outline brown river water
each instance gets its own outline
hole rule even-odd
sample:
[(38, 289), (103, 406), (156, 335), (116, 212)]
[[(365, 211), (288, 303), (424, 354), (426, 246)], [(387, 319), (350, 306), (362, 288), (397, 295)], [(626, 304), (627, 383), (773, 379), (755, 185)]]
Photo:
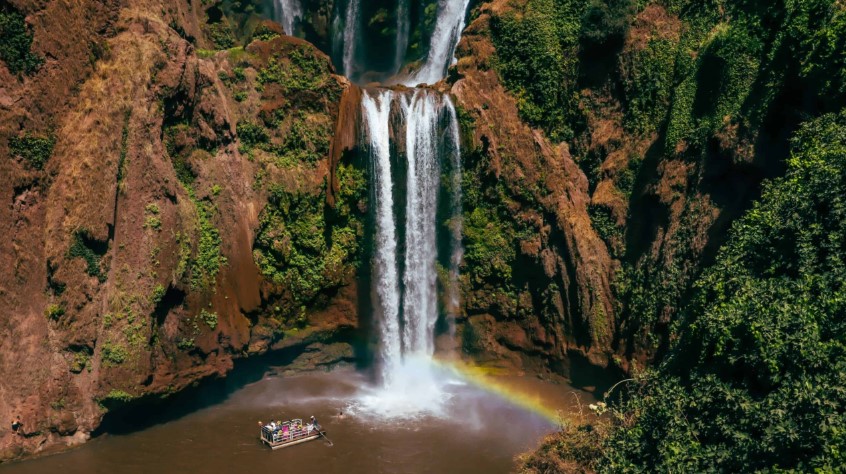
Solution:
[[(487, 376), (481, 382), (457, 377), (443, 385), (439, 409), (393, 418), (371, 412), (371, 406), (379, 404), (377, 391), (369, 390), (366, 376), (351, 369), (339, 369), (332, 372), (284, 376), (269, 376), (232, 392), (223, 401), (131, 433), (102, 435), (71, 451), (0, 467), (1, 474), (53, 473), (57, 474), (138, 473), (282, 473), (286, 471), (341, 474), (408, 473), (505, 473), (515, 470), (515, 456), (536, 446), (542, 436), (554, 430), (557, 425), (550, 411), (575, 412), (576, 393), (584, 405), (594, 400), (592, 395), (563, 384), (556, 384), (531, 377)], [(318, 418), (332, 444), (319, 440), (273, 451), (259, 443), (258, 420), (307, 418), (312, 415)], [(507, 387), (506, 392), (490, 386)], [(337, 418), (339, 411), (344, 411), (344, 418)]]

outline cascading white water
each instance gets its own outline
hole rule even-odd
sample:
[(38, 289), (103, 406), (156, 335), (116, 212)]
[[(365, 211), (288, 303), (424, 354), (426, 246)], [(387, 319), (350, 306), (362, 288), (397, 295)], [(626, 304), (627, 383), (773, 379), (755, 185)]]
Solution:
[[(441, 163), (445, 150), (450, 156), (452, 170), (459, 169), (457, 122), (451, 100), (427, 88), (402, 93), (376, 89), (365, 91), (362, 101), (362, 114), (372, 166), (375, 202), (375, 225), (372, 291), (378, 329), (381, 388), (377, 393), (363, 397), (361, 401), (367, 411), (387, 417), (404, 417), (439, 413), (447, 398), (442, 389), (443, 376), (438, 376), (431, 364), (434, 349), (435, 326), (438, 318), (437, 265), (438, 202), (441, 191)], [(406, 185), (404, 234), (398, 234), (394, 227), (399, 224), (394, 215), (396, 185), (392, 180), (391, 155), (391, 123), (395, 127), (394, 136), (404, 138)], [(399, 276), (399, 251), (404, 248), (401, 282)], [(461, 211), (452, 202), (453, 212)], [(452, 249), (451, 258), (458, 254)]]
[(408, 77), (402, 80), (403, 84), (411, 86), (419, 84), (435, 84), (443, 78), (454, 57), (455, 50), (465, 25), (465, 16), (470, 0), (439, 0), (438, 13), (434, 31), (431, 40), (428, 55), (422, 66)]
[(397, 249), (396, 226), (393, 210), (393, 181), (390, 160), (389, 127), (389, 117), (393, 95), (389, 90), (364, 93), (362, 99), (362, 109), (371, 158), (375, 201), (375, 254), (373, 258), (373, 294), (380, 334), (380, 359), (383, 383), (390, 385), (401, 361), (402, 354), (399, 317), (399, 284), (397, 266)]
[(359, 22), (358, 13), (360, 0), (348, 0), (344, 22), (343, 45), (343, 53), (342, 58), (343, 74), (349, 77), (354, 73), (353, 68), (355, 57), (355, 50), (358, 33), (358, 26)]
[(436, 219), (439, 185), (439, 129), (440, 97), (433, 92), (418, 88), (411, 96), (403, 95), (403, 108), (405, 112), (407, 168), (407, 182), (405, 252), (403, 310), (404, 319), (403, 346), (405, 355), (430, 356), (434, 353), (434, 327), (437, 320), (436, 263), (437, 258)]
[(274, 7), (276, 20), (282, 25), (283, 29), (287, 35), (294, 35), (297, 22), (302, 20), (303, 12), (300, 0), (274, 0)]
[[(380, 389), (359, 399), (360, 406), (368, 412), (390, 418), (402, 418), (441, 413), (449, 397), (444, 389), (444, 375), (431, 364), (435, 348), (435, 328), (439, 315), (438, 280), (438, 203), (442, 193), (442, 163), (449, 172), (450, 234), (449, 276), (446, 308), (451, 330), (455, 310), (459, 307), (457, 286), (458, 270), (461, 260), (461, 206), (459, 134), (456, 113), (450, 98), (428, 88), (418, 88), (411, 91), (393, 91), (386, 89), (366, 89), (362, 97), (363, 137), (370, 153), (374, 202), (375, 228), (372, 268), (372, 290), (375, 320), (378, 329)], [(390, 81), (410, 84), (438, 82), (446, 73), (463, 26), (468, 0), (440, 0), (435, 32), (426, 62), (412, 75)], [(343, 42), (343, 69), (347, 75), (356, 75), (355, 53), (358, 31), (358, 0), (350, 0), (347, 5)], [(401, 68), (408, 42), (408, 0), (398, 0), (396, 71)], [(397, 186), (394, 180), (399, 169), (405, 169), (405, 186)], [(406, 162), (403, 168), (395, 161), (404, 155)], [(402, 155), (391, 157), (391, 150), (404, 151)], [(395, 215), (398, 211), (406, 217), (402, 223)], [(404, 223), (404, 232), (399, 232), (396, 227)], [(398, 205), (404, 205), (404, 212), (397, 210)], [(404, 189), (404, 203), (401, 194), (394, 194)]]

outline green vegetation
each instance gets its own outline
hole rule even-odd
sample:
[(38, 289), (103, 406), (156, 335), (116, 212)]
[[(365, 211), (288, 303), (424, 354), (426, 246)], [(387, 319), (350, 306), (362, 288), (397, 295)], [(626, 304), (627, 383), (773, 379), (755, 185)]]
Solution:
[[(544, 130), (553, 141), (571, 138), (571, 150), (593, 186), (609, 177), (631, 206), (628, 221), (646, 220), (645, 228), (620, 228), (605, 207), (589, 206), (592, 225), (623, 265), (614, 286), (618, 301), (619, 342), (628, 355), (658, 356), (656, 368), (637, 373), (610, 397), (610, 414), (601, 420), (567, 427), (523, 464), (525, 472), (567, 472), (582, 469), (610, 472), (838, 472), (846, 462), (846, 407), (844, 297), (846, 246), (846, 112), (846, 10), (840, 0), (784, 2), (667, 0), (609, 1), (526, 0), (493, 13), (490, 29), (496, 50), (494, 68), (516, 100), (523, 120)], [(469, 189), (470, 211), (465, 213), (469, 268), (493, 275), (483, 256), (517, 228), (514, 215), (493, 213), (498, 197), (475, 200)], [(609, 154), (634, 150), (649, 157), (629, 155), (628, 166), (609, 173)], [(620, 114), (624, 135), (593, 137), (606, 120), (617, 121)], [(781, 174), (787, 158), (787, 175), (764, 183), (762, 196), (755, 202), (759, 181)], [(624, 142), (653, 143), (647, 153)], [(727, 238), (723, 227), (738, 215)], [(795, 134), (789, 160), (787, 138)], [(583, 116), (593, 121), (585, 130)]]
[[(846, 407), (846, 327), (841, 316), (846, 312), (846, 162), (846, 112), (821, 117), (804, 125), (793, 141), (794, 148), (786, 176), (768, 183), (759, 202), (732, 226), (729, 239), (712, 265), (696, 281), (693, 298), (683, 309), (668, 356), (655, 370), (647, 371), (621, 386), (622, 397), (611, 406), (613, 416), (593, 427), (602, 433), (602, 450), (586, 460), (562, 449), (560, 456), (607, 472), (694, 472), (835, 471), (846, 462), (846, 419), (841, 415)], [(574, 433), (563, 432), (546, 449), (573, 442)]]
[(9, 139), (9, 148), (12, 156), (23, 159), (32, 168), (41, 171), (52, 154), (55, 143), (55, 137), (51, 135), (47, 136), (33, 135), (27, 133), (20, 137), (13, 137)]
[(617, 224), (613, 218), (610, 211), (605, 206), (588, 205), (588, 212), (592, 226), (610, 249), (614, 249), (619, 248), (622, 243), (623, 231)]
[(673, 40), (658, 36), (649, 40), (646, 48), (632, 50), (621, 56), (620, 66), (623, 90), (627, 105), (625, 126), (633, 132), (647, 132), (656, 130), (664, 120), (670, 105), (674, 91), (675, 59), (678, 53), (678, 44)]
[(177, 345), (178, 349), (185, 351), (189, 351), (195, 348), (195, 342), (194, 338), (179, 338), (177, 341)]
[(583, 48), (615, 47), (621, 44), (627, 31), (636, 6), (632, 0), (589, 0), (584, 8), (581, 20), (580, 38)]
[(252, 39), (262, 41), (269, 41), (281, 35), (275, 30), (269, 27), (265, 24), (261, 24), (254, 30)]
[[(258, 72), (257, 81), (261, 84), (277, 83), (284, 88), (286, 92), (317, 91), (325, 87), (331, 79), (331, 65), (317, 51), (310, 47), (304, 46), (298, 46), (282, 56), (271, 58), (267, 65)], [(332, 87), (329, 92), (338, 93), (337, 87)]]
[(90, 354), (84, 351), (76, 352), (75, 353), (69, 369), (71, 373), (80, 373), (84, 370), (91, 370), (90, 358)]
[(286, 132), (280, 140), (271, 141), (270, 132), (263, 126), (248, 122), (240, 122), (237, 126), (238, 135), (246, 151), (256, 147), (274, 155), (276, 164), (283, 167), (289, 167), (301, 163), (313, 165), (328, 155), (331, 142), (330, 138), (333, 131), (331, 118), (321, 113), (308, 113), (304, 111), (298, 111), (291, 113), (283, 109), (277, 109), (267, 123), (271, 129), (280, 132), (286, 128)]
[(345, 283), (358, 266), (360, 245), (364, 230), (362, 210), (366, 195), (367, 183), (364, 171), (352, 165), (341, 163), (336, 170), (339, 188), (334, 208), (325, 204), (325, 192), (318, 195), (289, 192), (279, 187), (274, 186), (267, 206), (261, 214), (259, 230), (254, 249), (254, 258), (261, 272), (275, 283), (286, 287), (290, 290), (291, 307), (286, 310), (290, 314), (297, 314), (304, 308), (318, 303), (320, 295)]
[(107, 406), (115, 404), (124, 404), (129, 402), (135, 399), (136, 397), (122, 390), (113, 389), (100, 401), (102, 405)]
[[(206, 290), (212, 288), (221, 266), (226, 264), (227, 260), (221, 251), (221, 234), (213, 222), (218, 212), (216, 205), (208, 198), (199, 200), (193, 187), (197, 176), (191, 167), (190, 160), (199, 154), (208, 155), (197, 148), (198, 142), (190, 125), (185, 122), (166, 127), (164, 131), (166, 149), (173, 165), (177, 177), (189, 196), (196, 210), (197, 224), (196, 249), (186, 236), (180, 234), (176, 237), (180, 245), (180, 261), (176, 272), (178, 277), (189, 276), (191, 288)], [(154, 208), (148, 205), (145, 211), (148, 215), (145, 222), (145, 227), (158, 230), (161, 226), (157, 204)]]
[(101, 349), (101, 358), (105, 367), (114, 367), (122, 364), (129, 359), (129, 355), (128, 350), (122, 345), (118, 343), (112, 343), (111, 341), (104, 343)]
[(154, 289), (150, 297), (150, 303), (154, 306), (158, 305), (158, 304), (166, 294), (166, 288), (161, 284), (157, 284)]
[[(783, 153), (785, 137), (805, 120), (826, 111), (839, 111), (846, 103), (846, 91), (831, 80), (846, 75), (846, 62), (832, 53), (846, 35), (846, 13), (831, 0), (813, 0), (783, 4), (747, 2), (735, 3), (717, 1), (705, 4), (682, 0), (665, 3), (670, 12), (680, 16), (681, 29), (675, 35), (652, 32), (644, 46), (625, 51), (618, 60), (627, 128), (634, 133), (658, 133), (665, 155), (692, 163), (691, 182), (696, 187), (710, 166), (729, 159), (735, 176), (743, 174), (738, 167), (750, 164), (756, 172), (770, 173), (779, 166), (774, 163)], [(650, 256), (626, 264), (618, 284), (618, 293), (632, 333), (647, 335), (654, 347), (671, 329), (659, 321), (678, 314), (684, 296), (701, 270), (698, 266), (701, 223), (713, 210), (703, 206), (701, 197), (686, 195), (682, 188), (673, 190), (675, 200), (684, 200), (679, 224), (667, 238), (659, 261)], [(620, 175), (618, 185), (622, 192), (632, 180)], [(659, 338), (655, 327), (663, 324)]]
[(794, 150), (787, 175), (768, 184), (759, 203), (733, 226), (729, 240), (713, 264), (695, 283), (696, 293), (677, 329), (680, 337), (660, 371), (642, 378), (634, 389), (638, 395), (619, 408), (633, 417), (631, 426), (622, 426), (607, 443), (614, 448), (607, 467), (640, 466), (666, 469), (741, 471), (779, 469), (829, 471), (844, 464), (846, 421), (841, 415), (846, 405), (844, 378), (846, 371), (846, 328), (840, 316), (846, 312), (846, 266), (846, 153), (846, 114), (828, 115), (803, 126), (794, 141)]
[(205, 27), (205, 32), (210, 41), (214, 44), (215, 48), (219, 50), (229, 49), (235, 46), (236, 40), (232, 28), (227, 21), (222, 21), (217, 23), (207, 24)]
[(105, 282), (107, 277), (106, 273), (102, 271), (100, 263), (103, 253), (97, 250), (99, 244), (88, 238), (86, 229), (81, 229), (73, 234), (71, 246), (68, 251), (67, 258), (71, 259), (76, 258), (82, 258), (86, 263), (86, 271), (88, 275), (97, 277), (100, 282)]
[(65, 310), (63, 305), (54, 303), (49, 305), (45, 310), (45, 316), (52, 321), (56, 321), (60, 318), (65, 314)]
[(42, 57), (31, 52), (33, 36), (28, 29), (23, 15), (4, 7), (0, 12), (0, 49), (0, 60), (4, 61), (9, 70), (14, 74), (23, 73), (29, 75), (38, 70), (44, 61)]
[(195, 289), (205, 289), (212, 288), (221, 266), (227, 263), (226, 257), (222, 255), (220, 233), (212, 220), (217, 211), (216, 206), (208, 201), (200, 201), (194, 200), (197, 212), (199, 236), (196, 253), (190, 264), (191, 272), (191, 287)]
[(149, 203), (145, 208), (145, 222), (143, 226), (146, 229), (161, 230), (161, 219), (159, 215), (160, 212), (157, 203)]
[(526, 270), (518, 268), (518, 250), (522, 243), (539, 238), (536, 223), (514, 212), (519, 209), (540, 209), (531, 190), (522, 184), (507, 185), (505, 181), (493, 176), (489, 163), (490, 157), (486, 149), (477, 149), (465, 154), (462, 174), (464, 264), (473, 271), (462, 272), (464, 289), (470, 296), (467, 303), (469, 307), (505, 317), (521, 316), (521, 310), (529, 310), (533, 303), (520, 298), (536, 291), (540, 293), (542, 289), (528, 287), (523, 276)]
[(218, 317), (217, 313), (208, 311), (204, 307), (200, 313), (200, 318), (209, 328), (213, 330), (217, 327), (218, 321)]
[(569, 140), (581, 126), (582, 119), (578, 107), (577, 81), (580, 26), (580, 2), (573, 0), (529, 0), (521, 14), (509, 12), (502, 16), (494, 16), (491, 23), (492, 35), (496, 50), (494, 65), (505, 85), (516, 97), (521, 117), (532, 125), (543, 128), (554, 141)]
[(238, 137), (243, 145), (248, 149), (267, 143), (269, 139), (268, 132), (263, 126), (248, 122), (239, 122), (236, 127)]
[(148, 216), (145, 218), (145, 222), (143, 226), (146, 229), (161, 230), (161, 219), (157, 216)]
[(467, 214), (464, 221), (464, 237), (467, 243), (465, 251), (465, 259), (473, 269), (472, 278), (479, 283), (487, 279), (491, 279), (509, 281), (512, 276), (512, 265), (516, 255), (514, 229), (510, 227), (505, 219), (496, 215), (494, 210), (478, 206)]

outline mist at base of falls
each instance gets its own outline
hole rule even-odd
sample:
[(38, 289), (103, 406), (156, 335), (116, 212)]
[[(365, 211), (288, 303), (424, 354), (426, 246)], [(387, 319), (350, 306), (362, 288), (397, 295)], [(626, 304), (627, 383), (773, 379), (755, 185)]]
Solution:
[(419, 419), (426, 416), (443, 417), (449, 413), (447, 409), (453, 396), (446, 388), (459, 382), (445, 371), (433, 365), (430, 357), (406, 357), (400, 364), (392, 368), (395, 372), (391, 376), (391, 383), (363, 388), (347, 406), (347, 410), (383, 421), (388, 420), (402, 420)]

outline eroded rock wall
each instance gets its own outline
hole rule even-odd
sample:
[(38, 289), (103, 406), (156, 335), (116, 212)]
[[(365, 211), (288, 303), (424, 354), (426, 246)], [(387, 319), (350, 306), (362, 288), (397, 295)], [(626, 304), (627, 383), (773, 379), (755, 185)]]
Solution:
[[(130, 1), (105, 3), (15, 2), (8, 9), (26, 19), (34, 53), (44, 60), (32, 73), (14, 73), (0, 63), (0, 154), (3, 234), (1, 255), (6, 269), (0, 281), (0, 396), (0, 414), (23, 417), (22, 437), (5, 431), (0, 441), (0, 459), (9, 459), (85, 440), (109, 411), (179, 391), (203, 379), (227, 374), (236, 358), (297, 346), (308, 353), (304, 366), (353, 360), (352, 332), (357, 325), (357, 290), (355, 276), (366, 208), (364, 172), (343, 151), (351, 145), (348, 129), (357, 119), (344, 105), (358, 90), (334, 73), (328, 57), (306, 42), (280, 35), (277, 27), (253, 19), (253, 36), (226, 50), (217, 50), (207, 31), (209, 16), (197, 2)], [(310, 256), (309, 269), (295, 259)], [(333, 145), (333, 134), (348, 138)]]

